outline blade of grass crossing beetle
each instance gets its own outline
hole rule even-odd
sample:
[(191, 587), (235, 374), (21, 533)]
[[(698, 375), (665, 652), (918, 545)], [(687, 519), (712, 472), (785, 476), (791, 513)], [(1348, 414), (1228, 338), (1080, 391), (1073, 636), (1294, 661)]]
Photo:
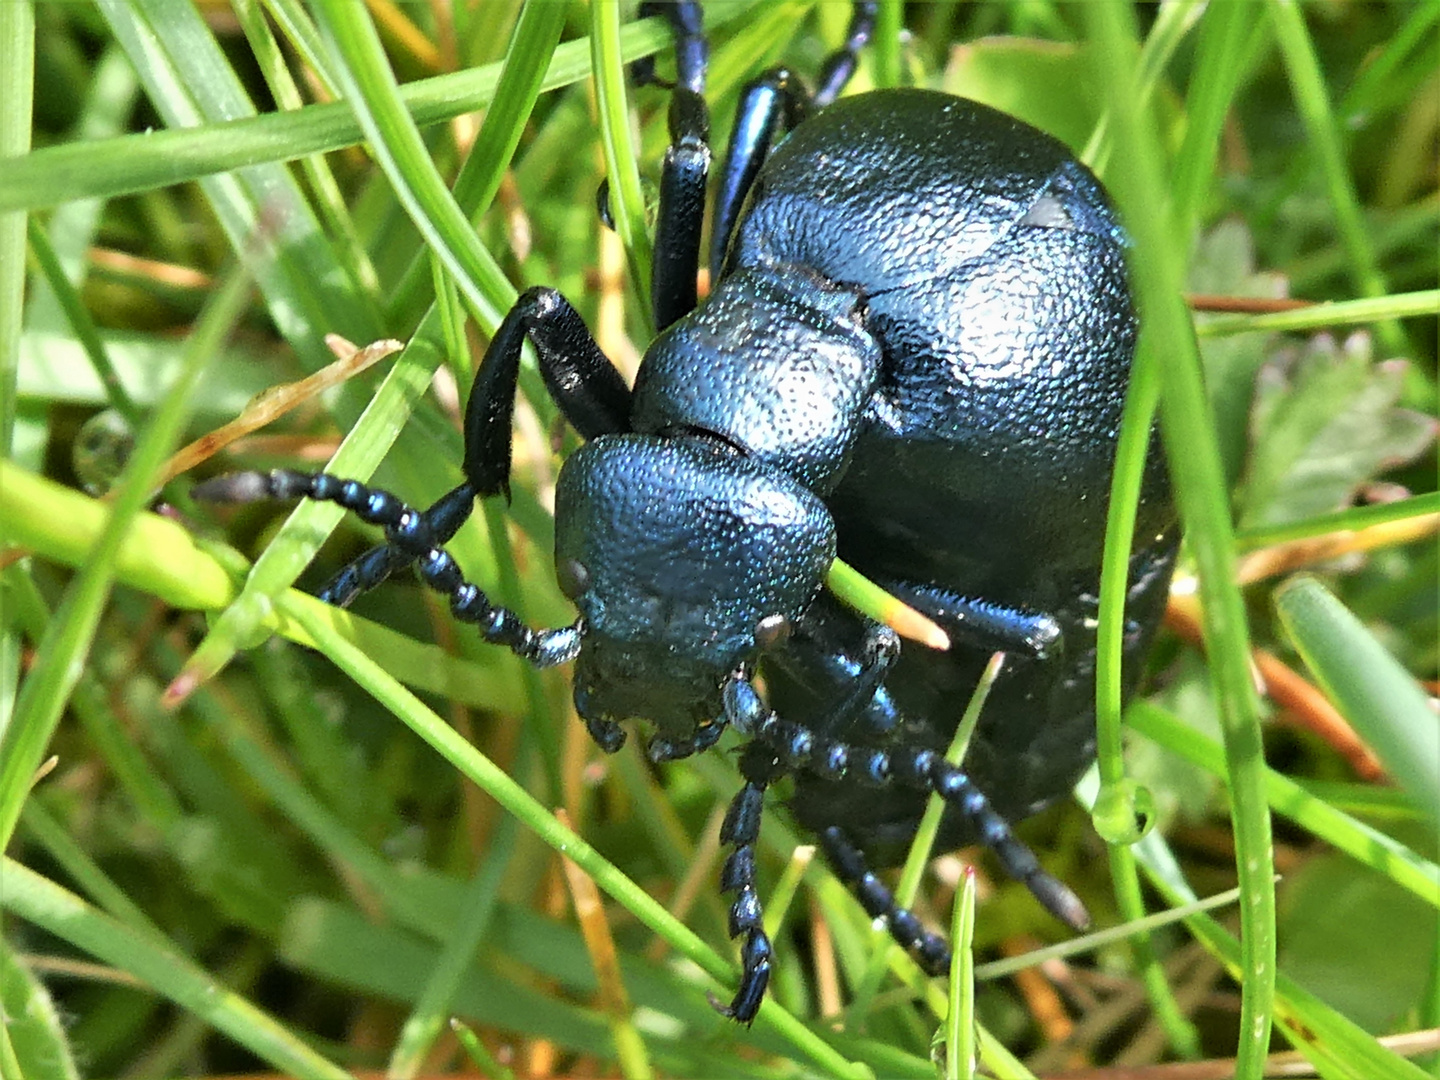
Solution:
[(890, 594), (843, 561), (835, 559), (827, 573), (826, 584), (840, 600), (867, 617), (889, 626), (901, 635), (931, 648), (944, 651), (950, 647), (949, 637), (936, 623)]
[(1189, 316), (1181, 294), (1181, 273), (1169, 214), (1156, 195), (1167, 190), (1153, 115), (1139, 111), (1132, 92), (1137, 33), (1132, 9), (1116, 0), (1085, 6), (1086, 21), (1105, 64), (1130, 76), (1109, 80), (1117, 148), (1130, 166), (1108, 178), (1135, 242), (1132, 255), (1138, 305), (1147, 315), (1141, 344), (1168, 358), (1161, 371), (1163, 431), (1186, 538), (1198, 569), (1206, 612), (1206, 636), (1212, 681), (1224, 731), (1232, 789), (1237, 842), (1236, 867), (1244, 898), (1241, 907), (1244, 964), (1237, 1071), (1244, 1077), (1259, 1075), (1268, 1044), (1274, 993), (1276, 946), (1272, 840), (1263, 787), (1264, 761), (1259, 730), (1258, 701), (1251, 677), (1244, 605), (1234, 581), (1234, 548), (1227, 494)]

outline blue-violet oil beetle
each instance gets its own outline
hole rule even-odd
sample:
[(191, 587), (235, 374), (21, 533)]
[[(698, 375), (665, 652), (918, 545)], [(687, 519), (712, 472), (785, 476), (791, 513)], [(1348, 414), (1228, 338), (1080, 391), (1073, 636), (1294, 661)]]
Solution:
[[(464, 482), (425, 512), (356, 481), (285, 471), (239, 474), (203, 484), (196, 494), (220, 501), (302, 497), (334, 501), (385, 529), (387, 542), (348, 567), (323, 594), (341, 604), (411, 562), (460, 617), (538, 667), (574, 660), (574, 706), (605, 752), (623, 744), (622, 720), (648, 721), (656, 762), (706, 750), (728, 726), (749, 737), (740, 761), (744, 781), (722, 825), (731, 937), (741, 938), (742, 977), (726, 1014), (748, 1024), (762, 1004), (772, 957), (754, 877), (764, 791), (786, 775), (795, 781), (790, 809), (864, 905), (934, 975), (948, 969), (949, 947), (900, 906), (874, 872), (901, 859), (932, 791), (947, 801), (939, 848), (979, 840), (1059, 918), (1079, 928), (1088, 918), (1075, 894), (1041, 868), (1009, 826), (1065, 794), (1093, 757), (1097, 596), (1110, 476), (1137, 330), (1125, 269), (1125, 237), (1096, 178), (1058, 141), (996, 110), (926, 89), (882, 90), (836, 100), (872, 30), (875, 4), (856, 3), (845, 45), (826, 62), (813, 93), (786, 70), (772, 70), (746, 87), (716, 190), (709, 297), (697, 307), (697, 270), (710, 155), (704, 85), (708, 55), (698, 3), (642, 5), (672, 23), (678, 56), (658, 209), (652, 296), (658, 333), (629, 389), (564, 297), (547, 287), (526, 290), (500, 325), (479, 368), (465, 418)], [(518, 364), (528, 338), (552, 397), (586, 444), (563, 463), (556, 494), (556, 575), (580, 616), (569, 628), (534, 631), (467, 581), (443, 547), (480, 498), (507, 491)], [(1162, 613), (1178, 541), (1163, 459), (1152, 437), (1129, 585), (1124, 670), (1128, 690)], [(821, 592), (836, 554), (944, 626), (955, 644), (946, 652), (908, 647)], [(943, 757), (978, 678), (995, 650), (1008, 654), (961, 769)]]

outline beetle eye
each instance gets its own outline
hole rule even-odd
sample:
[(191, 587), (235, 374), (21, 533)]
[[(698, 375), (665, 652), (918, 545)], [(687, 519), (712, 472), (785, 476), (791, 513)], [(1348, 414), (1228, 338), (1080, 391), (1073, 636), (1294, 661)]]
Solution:
[(792, 623), (785, 615), (775, 614), (762, 619), (757, 625), (755, 632), (755, 642), (759, 648), (767, 650), (779, 646), (789, 639), (792, 628)]
[(591, 577), (589, 571), (578, 559), (567, 558), (559, 561), (556, 566), (556, 577), (561, 592), (572, 601), (576, 601), (590, 589)]

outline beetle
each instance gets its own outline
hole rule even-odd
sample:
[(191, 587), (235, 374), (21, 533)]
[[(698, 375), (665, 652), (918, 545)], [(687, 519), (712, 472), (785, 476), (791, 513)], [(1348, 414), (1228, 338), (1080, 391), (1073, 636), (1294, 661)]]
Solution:
[[(932, 975), (949, 968), (949, 946), (900, 906), (874, 872), (902, 858), (932, 791), (945, 799), (939, 848), (980, 840), (1054, 914), (1077, 929), (1089, 921), (1082, 903), (1014, 836), (1010, 824), (1063, 796), (1094, 756), (1095, 619), (1108, 489), (1137, 328), (1124, 269), (1125, 236), (1096, 178), (1056, 140), (991, 108), (928, 90), (883, 90), (836, 100), (873, 28), (874, 3), (856, 3), (845, 45), (826, 62), (813, 95), (788, 71), (773, 69), (746, 87), (719, 182), (710, 260), (714, 291), (697, 307), (696, 283), (710, 151), (704, 90), (707, 50), (698, 3), (641, 6), (670, 20), (678, 51), (656, 227), (653, 302), (658, 333), (628, 389), (567, 300), (552, 288), (527, 289), (501, 323), (477, 372), (464, 420), (464, 482), (424, 512), (362, 482), (287, 470), (226, 476), (197, 487), (199, 497), (222, 501), (304, 497), (335, 502), (385, 530), (386, 542), (349, 566), (321, 595), (341, 605), (409, 563), (487, 638), (540, 667), (574, 660), (574, 707), (603, 751), (619, 750), (630, 718), (654, 727), (648, 753), (658, 763), (707, 750), (728, 726), (749, 737), (739, 760), (744, 781), (722, 824), (731, 937), (742, 939), (740, 986), (721, 1012), (749, 1024), (762, 1004), (773, 956), (756, 887), (756, 846), (766, 790), (783, 776), (795, 778), (790, 808), (863, 904)], [(581, 613), (572, 626), (535, 631), (466, 580), (444, 547), (480, 497), (508, 493), (512, 413), (522, 344), (533, 343), (549, 393), (586, 443), (565, 461), (556, 484), (556, 580)], [(1162, 612), (1178, 542), (1164, 461), (1152, 435), (1127, 594), (1124, 679), (1128, 693)], [(946, 652), (910, 648), (821, 592), (825, 573), (837, 554), (948, 629), (955, 644)], [(961, 769), (943, 758), (981, 669), (995, 650), (1008, 654)]]

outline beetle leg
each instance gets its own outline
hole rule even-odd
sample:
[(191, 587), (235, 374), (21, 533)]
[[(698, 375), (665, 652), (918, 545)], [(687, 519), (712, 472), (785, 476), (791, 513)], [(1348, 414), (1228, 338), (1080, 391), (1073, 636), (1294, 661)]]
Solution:
[[(669, 20), (675, 36), (677, 79), (673, 87), (668, 116), (670, 144), (663, 161), (653, 251), (651, 290), (652, 310), (656, 331), (662, 330), (694, 309), (697, 301), (697, 275), (710, 160), (708, 108), (703, 97), (709, 56), (700, 4), (692, 2), (664, 3), (647, 2), (640, 5), (639, 16), (661, 15)], [(652, 57), (631, 65), (632, 76), (638, 84), (656, 82)], [(608, 219), (608, 187), (603, 185), (599, 197), (602, 219)]]
[(569, 423), (587, 440), (601, 434), (628, 432), (631, 392), (597, 344), (577, 312), (557, 290), (536, 286), (522, 293), (497, 329), (476, 374), (465, 415), (463, 468), (466, 478), (481, 496), (508, 493), (512, 438), (511, 425), (522, 346), (527, 337), (535, 347), (546, 388)]
[[(386, 543), (373, 547), (341, 569), (317, 594), (321, 601), (343, 608), (348, 607), (358, 595), (381, 584), (412, 561), (413, 557), (400, 547)], [(423, 513), (434, 546), (442, 546), (452, 538), (471, 513), (476, 492), (466, 480), (439, 499)]]
[(216, 502), (249, 502), (264, 498), (289, 499), (300, 497), (339, 504), (368, 523), (384, 527), (388, 547), (402, 554), (405, 561), (416, 561), (424, 583), (448, 597), (453, 614), (460, 620), (477, 624), (487, 641), (505, 646), (537, 667), (547, 667), (573, 659), (579, 649), (582, 626), (532, 631), (512, 610), (492, 603), (481, 589), (465, 580), (451, 556), (436, 544), (426, 516), (390, 493), (326, 473), (311, 474), (277, 469), (268, 473), (246, 472), (219, 477), (196, 486), (191, 493), (198, 499)]
[(647, 747), (647, 755), (652, 762), (658, 764), (664, 762), (682, 759), (704, 751), (715, 745), (727, 725), (723, 717), (716, 721), (698, 728), (693, 736), (687, 739), (673, 741), (656, 736), (651, 739)]
[(710, 266), (712, 282), (719, 279), (724, 258), (744, 200), (773, 144), (810, 111), (809, 91), (788, 71), (777, 67), (743, 87), (720, 179), (713, 224)]
[[(711, 159), (708, 108), (703, 97), (709, 55), (700, 5), (693, 2), (653, 3), (641, 3), (638, 15), (667, 17), (675, 35), (677, 79), (673, 85), (655, 77), (653, 56), (631, 64), (631, 77), (638, 85), (655, 84), (667, 86), (673, 91), (668, 116), (670, 143), (663, 162), (655, 230), (651, 284), (652, 313), (656, 331), (662, 330), (694, 309), (697, 302), (697, 276), (707, 181)], [(604, 226), (613, 229), (608, 179), (602, 180), (596, 195), (597, 210)]]
[(1057, 619), (1050, 614), (993, 602), (984, 598), (969, 597), (933, 586), (914, 585), (902, 582), (887, 582), (886, 587), (897, 597), (938, 622), (952, 635), (952, 639), (988, 651), (1003, 651), (1034, 659), (1045, 659), (1063, 650), (1063, 631)]
[(652, 311), (657, 331), (662, 330), (694, 309), (697, 301), (697, 277), (705, 203), (706, 184), (711, 160), (708, 107), (700, 93), (685, 86), (675, 87), (669, 109), (670, 146), (664, 158), (655, 231), (651, 287)]
[(865, 707), (873, 700), (876, 690), (899, 658), (901, 647), (899, 636), (886, 625), (870, 624), (862, 641), (859, 672), (847, 680), (847, 687), (843, 697), (827, 710), (828, 726), (833, 730), (841, 729), (848, 719)]
[[(664, 3), (647, 0), (639, 5), (637, 18), (659, 16), (668, 19), (675, 37), (677, 78), (677, 85), (688, 89), (696, 94), (703, 94), (709, 58), (708, 45), (703, 29), (703, 15), (700, 4), (691, 0), (673, 0)], [(639, 86), (662, 82), (655, 75), (653, 57), (647, 57), (630, 64), (631, 77)]]
[(728, 1007), (711, 996), (711, 1002), (722, 1014), (748, 1025), (756, 1016), (769, 980), (772, 952), (771, 944), (763, 926), (763, 911), (755, 886), (755, 854), (766, 787), (784, 771), (769, 749), (756, 742), (746, 747), (741, 763), (741, 772), (747, 781), (731, 802), (721, 828), (720, 841), (735, 848), (727, 858), (721, 873), (721, 892), (736, 894), (729, 913), (729, 936), (735, 938), (746, 935), (741, 948), (742, 968), (738, 991)]
[(745, 199), (763, 162), (778, 139), (814, 109), (832, 103), (855, 70), (858, 53), (872, 34), (877, 5), (872, 2), (855, 2), (845, 44), (823, 63), (817, 91), (813, 96), (799, 80), (784, 68), (772, 69), (743, 87), (720, 181), (713, 226), (710, 265), (712, 281), (717, 280)]
[(858, 53), (868, 42), (873, 31), (878, 5), (874, 2), (855, 2), (844, 45), (827, 59), (821, 70), (813, 100), (815, 107), (822, 108), (833, 102), (853, 74), (858, 60)]
[(1007, 820), (994, 810), (987, 797), (974, 783), (966, 773), (932, 751), (912, 752), (908, 772), (922, 779), (922, 784), (969, 817), (979, 839), (997, 855), (1008, 874), (1025, 885), (1047, 910), (1076, 931), (1088, 929), (1090, 919), (1087, 910), (1072, 890), (1042, 868), (1033, 852), (1015, 834)]
[(877, 788), (893, 782), (936, 793), (967, 818), (980, 840), (996, 854), (1008, 874), (1025, 885), (1047, 910), (1077, 931), (1089, 926), (1089, 915), (1080, 899), (1065, 885), (1042, 868), (1037, 859), (966, 773), (934, 750), (899, 747), (887, 750), (858, 746), (816, 735), (810, 727), (784, 720), (764, 704), (750, 682), (738, 677), (728, 680), (723, 689), (727, 715), (732, 726), (768, 747), (787, 771), (802, 769), (828, 780), (852, 779)]
[(915, 957), (925, 972), (932, 976), (943, 976), (949, 969), (951, 953), (948, 943), (942, 936), (926, 930), (912, 912), (896, 904), (893, 893), (867, 866), (862, 852), (853, 845), (840, 827), (832, 826), (821, 832), (820, 839), (828, 860), (837, 875), (855, 894), (865, 911), (872, 919), (884, 917), (894, 940)]
[[(469, 518), (475, 498), (504, 493), (508, 499), (511, 456), (511, 425), (522, 348), (527, 336), (537, 350), (540, 371), (550, 393), (566, 419), (585, 438), (629, 430), (630, 391), (592, 337), (579, 315), (561, 294), (550, 288), (532, 288), (521, 294), (496, 331), (477, 372), (468, 402), (464, 426), (464, 481), (422, 513), (432, 546), (442, 547)], [(321, 600), (347, 607), (359, 593), (375, 587), (418, 557), (403, 545), (388, 542), (371, 549), (341, 570), (320, 592)]]

